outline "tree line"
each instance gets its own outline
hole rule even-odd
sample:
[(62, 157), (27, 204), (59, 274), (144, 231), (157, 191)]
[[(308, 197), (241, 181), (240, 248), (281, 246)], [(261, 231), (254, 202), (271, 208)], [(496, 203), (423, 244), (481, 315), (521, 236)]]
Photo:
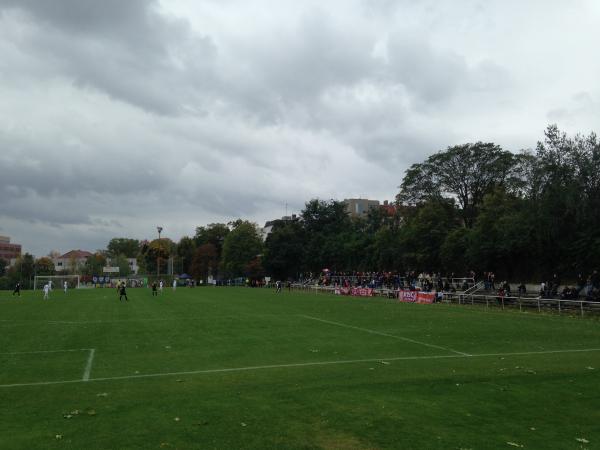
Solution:
[[(397, 192), (394, 208), (374, 208), (362, 217), (350, 217), (342, 201), (313, 199), (309, 201), (296, 219), (274, 221), (271, 233), (263, 240), (258, 225), (242, 219), (227, 223), (215, 223), (197, 227), (194, 236), (183, 237), (177, 243), (166, 238), (144, 241), (125, 238), (112, 238), (106, 250), (98, 251), (78, 273), (97, 273), (109, 256), (123, 263), (124, 258), (136, 258), (142, 273), (166, 273), (169, 260), (175, 273), (188, 273), (197, 279), (242, 277), (259, 278), (268, 275), (278, 279), (296, 278), (302, 273), (320, 273), (323, 268), (339, 272), (389, 272), (422, 271), (463, 274), (471, 270), (476, 272), (491, 271), (504, 278), (516, 281), (539, 280), (557, 273), (572, 278), (600, 267), (600, 143), (595, 134), (569, 136), (552, 124), (534, 149), (512, 153), (493, 143), (477, 142), (448, 147), (411, 166), (406, 172)], [(32, 273), (52, 272), (47, 258), (34, 259), (26, 254), (9, 270), (0, 261), (0, 280), (26, 279)]]

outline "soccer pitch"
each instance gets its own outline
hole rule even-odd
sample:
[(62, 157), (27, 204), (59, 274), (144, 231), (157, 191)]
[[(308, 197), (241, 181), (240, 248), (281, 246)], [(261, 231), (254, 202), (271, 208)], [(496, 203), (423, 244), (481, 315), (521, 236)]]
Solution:
[(6, 291), (0, 292), (0, 449), (203, 449), (281, 448), (316, 449), (493, 449), (498, 448), (563, 449), (600, 448), (600, 327), (599, 320), (562, 317), (450, 305), (412, 305), (379, 298), (354, 298), (246, 288), (180, 288), (153, 298), (149, 289), (128, 289), (129, 302), (119, 302), (116, 290), (105, 289), (52, 292), (50, 301), (43, 301), (41, 292), (25, 292), (19, 300)]

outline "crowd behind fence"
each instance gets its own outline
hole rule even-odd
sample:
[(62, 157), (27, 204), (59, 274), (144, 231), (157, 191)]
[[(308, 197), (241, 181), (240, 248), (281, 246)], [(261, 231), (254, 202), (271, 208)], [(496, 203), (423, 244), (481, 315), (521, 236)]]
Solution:
[[(436, 303), (479, 306), (489, 309), (518, 309), (522, 312), (556, 312), (560, 314), (581, 315), (600, 315), (600, 302), (580, 299), (545, 298), (541, 296), (511, 296), (495, 294), (481, 294), (456, 291), (452, 292), (438, 291), (436, 295)], [(339, 286), (330, 285), (299, 283), (291, 283), (291, 289), (317, 294), (334, 294), (339, 291)], [(372, 296), (393, 299), (398, 299), (401, 289), (380, 287), (372, 289)]]

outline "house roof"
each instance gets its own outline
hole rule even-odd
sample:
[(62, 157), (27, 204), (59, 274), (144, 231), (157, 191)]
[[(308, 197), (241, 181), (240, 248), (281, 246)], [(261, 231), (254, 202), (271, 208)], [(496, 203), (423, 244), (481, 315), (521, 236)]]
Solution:
[(90, 252), (81, 250), (72, 250), (59, 257), (62, 259), (69, 259), (73, 258), (78, 259), (88, 258), (94, 255)]

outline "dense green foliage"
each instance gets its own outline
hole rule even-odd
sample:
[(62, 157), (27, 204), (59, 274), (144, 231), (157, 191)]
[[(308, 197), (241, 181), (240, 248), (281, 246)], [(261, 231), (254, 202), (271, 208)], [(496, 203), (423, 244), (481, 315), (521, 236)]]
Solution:
[(255, 225), (247, 221), (237, 221), (234, 225), (233, 229), (227, 235), (224, 240), (222, 250), (222, 268), (225, 274), (230, 277), (240, 276), (255, 271), (251, 264), (261, 257), (262, 247), (262, 240)]
[(556, 272), (573, 279), (579, 272), (585, 275), (600, 265), (600, 145), (596, 135), (569, 137), (551, 125), (535, 151), (512, 154), (491, 143), (464, 144), (441, 151), (408, 169), (397, 196), (396, 211), (391, 217), (385, 210), (372, 209), (366, 217), (350, 219), (339, 202), (312, 201), (307, 203), (299, 224), (279, 223), (267, 239), (265, 266), (281, 276), (293, 276), (300, 272), (318, 272), (324, 268), (339, 271), (430, 271), (463, 274), (470, 270), (478, 272), (491, 271), (516, 281), (547, 277)]
[(122, 255), (127, 258), (134, 258), (138, 255), (140, 248), (140, 243), (137, 239), (121, 238), (114, 238), (109, 241), (107, 248), (107, 255), (111, 257), (116, 257)]
[[(129, 302), (119, 303), (115, 289), (54, 291), (49, 301), (43, 301), (41, 292), (26, 291), (19, 300), (1, 290), (0, 381), (2, 435), (0, 439), (2, 449), (263, 449), (511, 449), (511, 442), (526, 449), (593, 449), (600, 440), (599, 413), (600, 351), (578, 351), (600, 347), (600, 331), (596, 319), (580, 319), (446, 305), (412, 305), (376, 298), (365, 299), (309, 294), (275, 294), (273, 290), (242, 288), (181, 288), (152, 298), (149, 288), (128, 289)], [(96, 349), (87, 381), (82, 381), (91, 352), (85, 349)]]

